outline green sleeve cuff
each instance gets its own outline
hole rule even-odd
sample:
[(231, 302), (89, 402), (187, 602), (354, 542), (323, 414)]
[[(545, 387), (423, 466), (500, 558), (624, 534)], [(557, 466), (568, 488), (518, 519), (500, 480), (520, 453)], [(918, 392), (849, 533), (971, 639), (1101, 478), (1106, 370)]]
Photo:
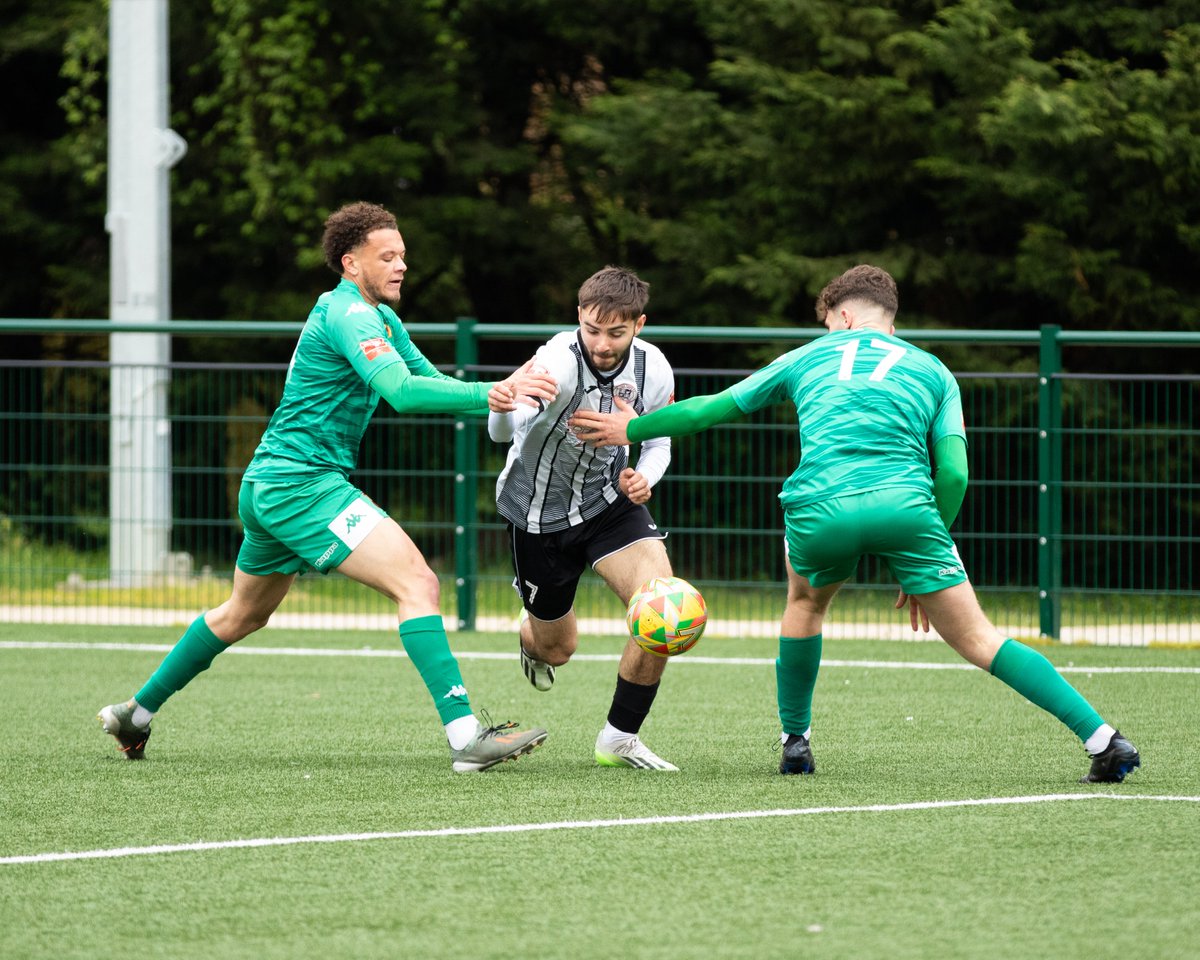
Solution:
[(638, 442), (657, 437), (686, 435), (702, 431), (718, 424), (740, 418), (744, 414), (737, 405), (730, 389), (718, 394), (698, 396), (674, 403), (654, 412), (633, 419), (628, 425), (627, 434), (631, 442)]

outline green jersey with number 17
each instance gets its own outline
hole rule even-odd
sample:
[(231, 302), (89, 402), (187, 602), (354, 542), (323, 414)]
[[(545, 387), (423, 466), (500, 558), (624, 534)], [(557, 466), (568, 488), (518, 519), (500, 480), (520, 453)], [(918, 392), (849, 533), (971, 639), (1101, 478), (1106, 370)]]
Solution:
[(394, 312), (385, 305), (371, 306), (363, 298), (357, 286), (344, 278), (334, 290), (320, 295), (300, 335), (289, 367), (282, 398), (245, 474), (245, 480), (282, 482), (332, 470), (348, 475), (356, 465), (361, 439), (380, 398), (370, 387), (371, 378), (393, 363), (404, 362), (415, 375), (441, 376), (416, 347)]
[(801, 451), (800, 464), (784, 484), (779, 497), (785, 507), (797, 507), (835, 497), (889, 487), (912, 486), (932, 495), (930, 448), (946, 436), (965, 436), (959, 387), (947, 368), (934, 356), (894, 336), (867, 329), (832, 332), (782, 356), (734, 386), (731, 393), (739, 408), (746, 413), (789, 399), (796, 405)]

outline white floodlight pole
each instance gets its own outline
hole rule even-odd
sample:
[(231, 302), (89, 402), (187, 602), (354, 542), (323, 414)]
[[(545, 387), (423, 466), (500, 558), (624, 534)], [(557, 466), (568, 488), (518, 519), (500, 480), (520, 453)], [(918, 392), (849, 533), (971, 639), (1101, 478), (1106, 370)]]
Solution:
[[(169, 170), (186, 152), (186, 143), (167, 126), (168, 74), (167, 0), (111, 0), (110, 17), (108, 174), (108, 208), (105, 224), (110, 236), (110, 316), (113, 321), (152, 322), (170, 320)], [(167, 569), (171, 524), (170, 429), (166, 414), (169, 379), (170, 339), (166, 333), (111, 333), (110, 338), (111, 381), (110, 498), (110, 578), (115, 584), (142, 584)]]

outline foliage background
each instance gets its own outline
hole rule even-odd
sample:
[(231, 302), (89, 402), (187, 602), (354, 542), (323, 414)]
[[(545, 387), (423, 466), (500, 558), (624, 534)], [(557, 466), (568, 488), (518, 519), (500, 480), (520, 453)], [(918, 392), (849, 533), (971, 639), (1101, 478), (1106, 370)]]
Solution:
[[(568, 322), (578, 282), (607, 261), (630, 265), (651, 281), (654, 323), (808, 324), (813, 296), (829, 277), (857, 261), (877, 262), (898, 276), (906, 325), (1028, 328), (1048, 321), (1083, 328), (1200, 329), (1200, 18), (1190, 0), (1131, 6), (1107, 2), (863, 0), (613, 0), (600, 5), (543, 0), (212, 0), (171, 6), (171, 122), (190, 146), (173, 175), (174, 317), (300, 320), (330, 279), (316, 251), (323, 217), (344, 201), (369, 198), (397, 211), (412, 255), (403, 312), (408, 320), (443, 321), (462, 314), (499, 322)], [(0, 254), (11, 267), (0, 275), (0, 316), (106, 317), (108, 240), (104, 232), (107, 4), (81, 0), (1, 0), (0, 83), (15, 92), (0, 104)]]

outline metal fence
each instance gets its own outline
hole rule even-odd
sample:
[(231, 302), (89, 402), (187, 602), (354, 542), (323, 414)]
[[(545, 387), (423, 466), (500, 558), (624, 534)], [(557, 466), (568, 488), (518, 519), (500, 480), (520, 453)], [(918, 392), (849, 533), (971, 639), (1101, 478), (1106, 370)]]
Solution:
[[(280, 394), (298, 324), (181, 323), (157, 325), (4, 320), (0, 333), (0, 619), (23, 622), (180, 623), (227, 597), (240, 534), (236, 511), (237, 485)], [(954, 536), (986, 610), (1008, 635), (1127, 645), (1200, 643), (1200, 374), (1115, 373), (1104, 367), (1118, 351), (1184, 348), (1193, 370), (1200, 335), (1082, 333), (1046, 326), (1035, 332), (902, 331), (902, 335), (945, 356), (962, 385), (972, 482)], [(793, 409), (786, 405), (675, 442), (673, 463), (649, 505), (664, 528), (675, 572), (701, 585), (710, 604), (712, 636), (773, 635), (783, 606), (785, 579), (778, 488), (799, 457)], [(483, 417), (399, 416), (382, 403), (364, 440), (354, 481), (403, 525), (443, 579), (443, 610), (460, 629), (511, 629), (518, 610), (503, 527), (494, 510), (494, 483), (507, 450), (488, 441)], [(112, 442), (125, 425), (112, 422), (113, 389), (121, 382), (164, 384), (166, 408), (152, 433), (169, 441), (161, 488), (170, 494), (169, 525), (153, 576), (123, 568), (113, 527), (118, 513), (137, 526), (140, 502), (113, 507), (123, 488), (114, 484)], [(469, 379), (501, 376), (559, 328), (540, 325), (481, 325), (465, 318), (454, 324), (408, 325), (416, 340), (438, 365)], [(386, 600), (336, 575), (302, 577), (271, 623), (286, 626), (388, 628), (396, 619)], [(894, 589), (887, 569), (868, 557), (831, 612), (827, 636), (910, 638), (906, 616), (892, 609)], [(654, 328), (646, 333), (671, 356), (703, 356), (698, 337), (713, 356), (750, 355), (756, 363), (818, 335), (819, 329)], [(108, 361), (108, 334), (132, 330), (169, 333), (185, 359), (154, 369)], [(618, 630), (619, 603), (588, 573), (576, 604), (584, 631)], [(677, 397), (720, 391), (750, 371), (744, 360), (740, 368), (677, 365)], [(32, 334), (74, 338), (21, 360), (3, 345)]]

